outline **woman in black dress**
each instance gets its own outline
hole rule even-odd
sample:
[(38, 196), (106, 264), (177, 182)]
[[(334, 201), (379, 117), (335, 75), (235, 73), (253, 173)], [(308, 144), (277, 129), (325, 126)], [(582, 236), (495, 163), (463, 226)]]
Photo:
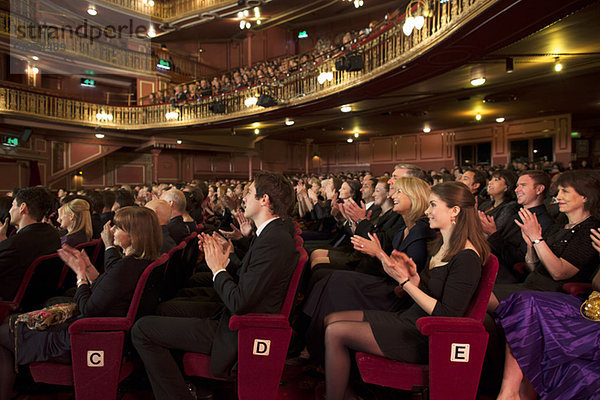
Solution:
[(326, 319), (325, 343), (326, 347), (325, 363), (326, 371), (327, 399), (332, 400), (343, 399), (348, 389), (350, 365), (350, 350), (361, 351), (411, 363), (424, 363), (428, 358), (428, 339), (420, 333), (415, 324), (418, 319), (424, 316), (463, 316), (479, 283), (482, 265), (488, 257), (489, 250), (475, 207), (475, 199), (464, 183), (448, 182), (433, 186), (430, 198), (430, 205), (426, 212), (431, 229), (440, 229), (441, 237), (433, 248), (431, 260), (421, 275), (417, 274), (417, 266), (406, 254), (394, 251), (390, 257), (381, 252), (380, 257), (385, 270), (416, 303), (403, 313), (376, 311), (348, 311), (330, 314)]
[[(101, 275), (90, 262), (84, 251), (79, 252), (68, 246), (58, 250), (60, 257), (77, 275), (77, 289), (73, 300), (80, 314), (77, 318), (94, 317), (121, 317), (126, 315), (138, 280), (147, 266), (158, 258), (162, 240), (161, 230), (156, 215), (152, 210), (142, 207), (124, 207), (117, 211), (114, 218), (114, 225), (111, 229), (106, 223), (102, 236), (107, 246), (105, 253), (105, 270)], [(0, 400), (10, 399), (15, 376), (14, 365), (26, 365), (33, 362), (52, 361), (66, 363), (70, 362), (70, 342), (68, 327), (76, 318), (71, 319), (61, 324), (52, 326), (43, 331), (28, 329), (25, 324), (19, 324), (13, 332), (7, 318), (0, 327)], [(15, 343), (18, 343), (18, 351), (15, 358)], [(121, 248), (123, 252), (122, 256), (115, 246)]]

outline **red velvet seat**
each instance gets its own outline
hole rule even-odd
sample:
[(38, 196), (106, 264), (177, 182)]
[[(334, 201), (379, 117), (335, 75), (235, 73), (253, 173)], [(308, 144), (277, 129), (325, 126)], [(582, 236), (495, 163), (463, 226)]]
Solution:
[[(238, 398), (243, 400), (250, 399), (268, 400), (276, 397), (292, 332), (289, 320), (290, 313), (295, 299), (296, 291), (304, 265), (309, 257), (302, 247), (302, 239), (295, 236), (296, 248), (300, 254), (299, 260), (289, 285), (286, 297), (279, 314), (257, 314), (235, 315), (230, 319), (229, 325), (230, 329), (238, 331), (238, 362), (236, 374)], [(183, 360), (185, 374), (189, 376), (197, 376), (214, 379), (223, 380), (212, 375), (210, 368), (210, 355), (194, 353), (185, 353)], [(265, 352), (267, 344), (270, 348)]]
[[(103, 271), (103, 265), (101, 266), (97, 265), (96, 262), (100, 253), (104, 247), (103, 241), (100, 239), (94, 239), (94, 240), (76, 245), (75, 248), (79, 250), (84, 249), (91, 262), (97, 269), (100, 273)], [(63, 289), (67, 289), (70, 287), (74, 287), (76, 282), (75, 275), (70, 269), (67, 265), (64, 265), (61, 275), (58, 287)]]
[(488, 335), (483, 325), (483, 321), (498, 269), (498, 259), (491, 254), (482, 269), (481, 280), (465, 317), (458, 318), (448, 317), (422, 317), (417, 322), (417, 327), (423, 335), (429, 336), (429, 365), (404, 363), (365, 353), (357, 352), (355, 356), (361, 376), (365, 382), (404, 390), (422, 389), (427, 395), (427, 386), (432, 400), (460, 399), (464, 400), (476, 398), (477, 389), (487, 345)]
[(198, 244), (197, 233), (194, 232), (169, 252), (169, 261), (165, 273), (165, 281), (163, 287), (163, 292), (161, 295), (161, 301), (166, 301), (174, 297), (179, 289), (183, 287), (186, 281), (192, 274), (197, 262), (198, 254)]
[(159, 259), (148, 266), (139, 279), (126, 317), (109, 317), (85, 318), (75, 321), (69, 328), (71, 347), (71, 356), (72, 364), (68, 365), (50, 362), (30, 363), (30, 371), (35, 381), (51, 384), (75, 386), (75, 395), (78, 400), (108, 400), (116, 398), (118, 383), (130, 374), (133, 370), (133, 364), (123, 356), (123, 352), (126, 336), (137, 318), (153, 313), (157, 305), (163, 279), (168, 256), (164, 253)]
[(56, 253), (41, 256), (34, 260), (28, 267), (15, 296), (12, 301), (0, 301), (0, 321), (2, 321), (10, 314), (19, 311), (30, 311), (42, 308), (45, 300), (55, 295), (64, 265)]

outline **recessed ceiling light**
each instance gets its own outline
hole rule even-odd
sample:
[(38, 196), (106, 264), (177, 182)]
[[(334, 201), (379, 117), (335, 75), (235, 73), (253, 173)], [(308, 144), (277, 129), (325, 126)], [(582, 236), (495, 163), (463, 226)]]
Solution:
[(177, 144), (182, 144), (182, 140), (177, 140)]
[(352, 143), (353, 141), (353, 139), (352, 138), (348, 138), (347, 141), (347, 143)]
[(34, 55), (33, 57), (32, 55), (32, 59), (36, 61), (39, 60), (39, 57)]
[(498, 117), (497, 119), (496, 117), (496, 122), (499, 123), (503, 123), (505, 120), (505, 118), (503, 117)]
[(290, 126), (294, 125), (295, 123), (295, 121), (290, 119), (286, 119), (285, 121), (285, 125)]
[(563, 67), (562, 63), (560, 62), (560, 58), (558, 57), (555, 58), (554, 69), (557, 73), (558, 72), (562, 71)]
[(95, 137), (101, 139), (105, 137), (105, 135), (101, 133), (97, 133), (96, 132)]
[(255, 130), (254, 128), (254, 134), (257, 135), (261, 132), (260, 131), (257, 127)]
[(477, 113), (475, 118), (478, 122), (479, 121), (483, 118), (482, 117), (480, 113)]
[(428, 133), (432, 131), (431, 130), (429, 127), (425, 127), (423, 130), (424, 133)]
[(357, 132), (355, 132), (354, 135), (355, 138), (358, 138), (359, 137), (359, 133)]
[(347, 105), (340, 107), (340, 111), (344, 113), (347, 113), (352, 111), (352, 107), (348, 105)]
[(478, 78), (474, 78), (470, 80), (471, 85), (475, 86), (479, 86), (483, 85), (486, 81), (486, 78), (484, 77), (476, 77)]
[(87, 13), (92, 16), (96, 16), (98, 12), (94, 6), (90, 5), (87, 10)]

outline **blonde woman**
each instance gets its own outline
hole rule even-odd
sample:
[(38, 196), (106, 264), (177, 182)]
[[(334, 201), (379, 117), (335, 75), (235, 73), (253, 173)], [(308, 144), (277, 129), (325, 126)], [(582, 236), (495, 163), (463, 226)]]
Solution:
[(90, 205), (88, 201), (81, 199), (75, 199), (61, 206), (58, 211), (58, 221), (62, 229), (66, 230), (67, 233), (61, 237), (61, 245), (66, 244), (73, 247), (81, 243), (84, 243), (91, 240), (93, 230), (92, 226), (90, 210)]

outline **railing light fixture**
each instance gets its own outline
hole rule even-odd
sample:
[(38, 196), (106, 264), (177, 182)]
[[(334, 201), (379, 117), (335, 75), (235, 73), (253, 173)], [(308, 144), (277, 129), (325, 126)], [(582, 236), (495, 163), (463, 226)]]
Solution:
[(165, 118), (168, 120), (174, 120), (179, 118), (179, 110), (177, 109), (172, 110), (172, 111), (165, 113)]
[(249, 97), (245, 99), (244, 103), (246, 107), (250, 107), (256, 105), (258, 101), (258, 98), (256, 97)]
[(98, 121), (103, 122), (112, 121), (113, 119), (113, 115), (109, 113), (107, 113), (103, 110), (100, 110), (100, 112), (96, 114), (96, 117)]
[(319, 84), (323, 84), (327, 81), (332, 81), (333, 79), (333, 72), (321, 72), (317, 78), (317, 80)]

